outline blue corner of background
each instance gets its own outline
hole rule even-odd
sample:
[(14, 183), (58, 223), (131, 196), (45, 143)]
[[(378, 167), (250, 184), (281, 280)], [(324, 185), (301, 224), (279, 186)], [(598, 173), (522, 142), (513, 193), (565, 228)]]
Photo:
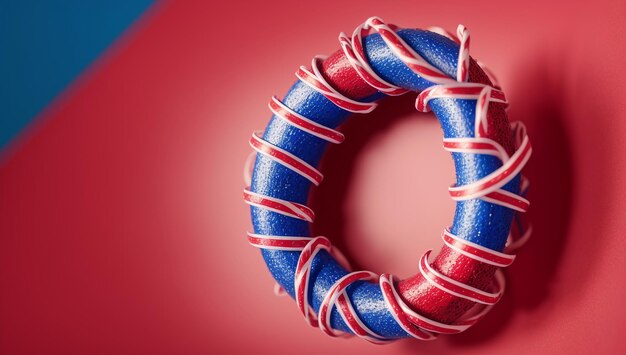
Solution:
[(90, 1), (71, 0), (47, 1), (22, 0), (17, 1), (0, 0), (0, 151), (25, 127), (57, 96), (97, 58), (133, 23), (153, 4), (153, 0), (124, 0)]

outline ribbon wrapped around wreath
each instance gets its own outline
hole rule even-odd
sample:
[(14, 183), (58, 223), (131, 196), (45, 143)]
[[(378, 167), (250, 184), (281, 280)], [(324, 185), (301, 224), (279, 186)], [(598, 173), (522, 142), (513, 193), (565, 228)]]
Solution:
[[(500, 268), (510, 266), (515, 257), (510, 253), (528, 239), (532, 229), (521, 222), (519, 213), (528, 210), (529, 202), (525, 197), (529, 182), (520, 173), (533, 152), (523, 123), (509, 123), (506, 113), (507, 101), (504, 93), (490, 73), (469, 56), (470, 33), (460, 24), (455, 35), (437, 27), (428, 30), (401, 29), (374, 16), (356, 28), (351, 37), (342, 33), (339, 37), (341, 49), (328, 57), (315, 56), (310, 68), (300, 67), (296, 73), (298, 80), (283, 99), (271, 98), (269, 107), (273, 115), (264, 132), (254, 132), (249, 144), (255, 150), (246, 163), (244, 201), (250, 205), (254, 231), (247, 234), (250, 244), (261, 249), (264, 259), (277, 282), (277, 293), (286, 293), (293, 297), (307, 322), (331, 336), (355, 335), (375, 343), (384, 343), (397, 338), (410, 337), (426, 340), (434, 339), (438, 333), (449, 334), (464, 331), (483, 317), (502, 296), (505, 284)], [(443, 145), (455, 162), (456, 183), (449, 188), (450, 195), (457, 203), (453, 224), (442, 233), (443, 247), (435, 257), (428, 251), (419, 259), (418, 274), (400, 281), (390, 274), (377, 275), (369, 271), (351, 271), (348, 262), (326, 237), (310, 235), (309, 224), (314, 222), (314, 213), (306, 204), (311, 186), (321, 184), (323, 176), (317, 167), (328, 143), (339, 144), (346, 138), (336, 129), (351, 113), (369, 113), (377, 106), (376, 101), (386, 95), (393, 96), (417, 91), (416, 109), (420, 111), (433, 111), (440, 122), (444, 135)]]

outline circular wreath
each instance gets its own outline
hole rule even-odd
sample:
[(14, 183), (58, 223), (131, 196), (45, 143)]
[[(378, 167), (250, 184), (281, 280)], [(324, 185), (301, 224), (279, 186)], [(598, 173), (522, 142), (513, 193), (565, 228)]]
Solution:
[[(530, 228), (525, 228), (517, 213), (526, 211), (530, 203), (524, 198), (528, 183), (520, 174), (532, 151), (524, 126), (519, 123), (509, 123), (506, 112), (507, 102), (503, 92), (490, 74), (469, 56), (470, 32), (460, 24), (455, 35), (439, 28), (421, 29), (401, 29), (373, 17), (356, 28), (351, 38), (342, 33), (339, 38), (342, 49), (327, 57), (315, 56), (310, 69), (301, 66), (296, 73), (298, 80), (281, 101), (274, 96), (268, 104), (273, 115), (264, 132), (254, 132), (249, 143), (254, 150), (247, 167), (249, 188), (244, 189), (244, 201), (250, 205), (254, 233), (248, 233), (248, 242), (262, 250), (262, 255), (277, 283), (277, 293), (286, 293), (293, 297), (308, 323), (333, 336), (353, 334), (377, 344), (408, 336), (426, 340), (433, 339), (437, 333), (449, 334), (464, 331), (478, 321), (500, 298), (504, 289), (504, 279), (499, 269), (513, 263), (512, 250), (523, 244), (530, 234)], [(376, 107), (375, 101), (386, 95), (400, 95), (410, 91), (419, 92), (415, 107), (420, 111), (433, 111), (440, 122), (444, 135), (443, 146), (453, 157), (457, 183), (449, 188), (450, 197), (457, 201), (453, 224), (442, 233), (444, 245), (431, 262), (429, 250), (420, 258), (418, 274), (399, 281), (389, 274), (377, 275), (369, 271), (351, 271), (346, 260), (326, 237), (310, 235), (309, 224), (314, 222), (314, 212), (306, 205), (311, 185), (318, 185), (324, 176), (316, 169), (328, 143), (341, 143), (345, 136), (335, 129), (352, 113), (369, 113)]]

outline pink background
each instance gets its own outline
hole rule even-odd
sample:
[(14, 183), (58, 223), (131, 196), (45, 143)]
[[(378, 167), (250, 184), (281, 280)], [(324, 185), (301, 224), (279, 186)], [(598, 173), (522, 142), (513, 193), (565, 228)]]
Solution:
[[(596, 1), (575, 6), (573, 2), (395, 1), (262, 2), (246, 5), (231, 0), (219, 7), (200, 1), (160, 4), (37, 121), (13, 148), (0, 173), (0, 349), (7, 353), (170, 353), (349, 354), (462, 353), (466, 354), (609, 353), (626, 350), (621, 334), (626, 324), (623, 300), (626, 290), (624, 254), (626, 163), (623, 141), (626, 128), (624, 60), (626, 8), (623, 1)], [(508, 272), (509, 288), (505, 297), (485, 320), (465, 333), (431, 342), (401, 341), (382, 348), (359, 340), (332, 339), (306, 325), (292, 300), (273, 296), (273, 282), (258, 251), (246, 243), (245, 232), (251, 228), (248, 207), (242, 202), (242, 164), (250, 151), (247, 141), (252, 130), (264, 127), (270, 116), (266, 105), (271, 94), (281, 97), (295, 80), (294, 71), (316, 54), (328, 54), (339, 48), (336, 38), (340, 31), (348, 32), (372, 14), (406, 27), (466, 25), (472, 32), (471, 54), (495, 71), (511, 103), (510, 119), (526, 122), (535, 150), (527, 171), (532, 183), (530, 198), (535, 234)], [(326, 182), (314, 192), (315, 230), (338, 244), (358, 267), (405, 277), (416, 272), (418, 259), (426, 248), (438, 248), (441, 229), (450, 224), (454, 206), (445, 189), (453, 179), (451, 158), (441, 149), (441, 133), (435, 118), (413, 110), (413, 95), (386, 101), (369, 117), (356, 117), (345, 126), (346, 143), (331, 149), (321, 168)]]

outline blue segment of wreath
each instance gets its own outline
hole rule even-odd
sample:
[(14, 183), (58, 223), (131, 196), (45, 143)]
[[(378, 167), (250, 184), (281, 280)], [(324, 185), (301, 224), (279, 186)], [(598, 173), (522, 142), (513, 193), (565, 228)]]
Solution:
[[(510, 209), (476, 199), (458, 202), (451, 231), (462, 238), (494, 250), (502, 251), (507, 238), (513, 214)], [(251, 186), (252, 191), (285, 200), (306, 204), (311, 185), (310, 181), (293, 171), (261, 154), (257, 154)], [(357, 314), (368, 327), (380, 336), (392, 338), (409, 336), (395, 320), (387, 308), (378, 284), (359, 281), (350, 286), (347, 292)], [(393, 54), (377, 33), (365, 38), (364, 48), (371, 66), (382, 78), (398, 86), (415, 91), (421, 91), (434, 84), (415, 74)], [(327, 147), (327, 142), (295, 127), (272, 115), (263, 137), (267, 141), (294, 154), (312, 165), (317, 166)], [(337, 127), (351, 114), (338, 107), (312, 88), (298, 81), (289, 91), (283, 101), (290, 108), (308, 118), (329, 127)], [(429, 62), (451, 77), (456, 75), (458, 45), (444, 37), (427, 31), (407, 29), (397, 32), (405, 41)], [(474, 137), (475, 100), (453, 99), (433, 99), (429, 105), (438, 118), (446, 138)], [(312, 262), (308, 299), (313, 308), (318, 311), (324, 296), (333, 284), (347, 273), (327, 252), (321, 251)], [(309, 224), (305, 221), (275, 213), (262, 208), (251, 207), (251, 213), (255, 233), (266, 235), (297, 236), (310, 236)], [(457, 184), (463, 185), (476, 181), (494, 171), (502, 164), (494, 156), (458, 153), (453, 153), (453, 159), (455, 164)], [(262, 254), (273, 276), (290, 296), (294, 298), (294, 274), (300, 252), (263, 250)], [(331, 326), (336, 329), (351, 332), (334, 308), (331, 314)], [(518, 193), (519, 180), (519, 175), (503, 188), (514, 193)], [(382, 97), (378, 93), (364, 101), (372, 101)]]

